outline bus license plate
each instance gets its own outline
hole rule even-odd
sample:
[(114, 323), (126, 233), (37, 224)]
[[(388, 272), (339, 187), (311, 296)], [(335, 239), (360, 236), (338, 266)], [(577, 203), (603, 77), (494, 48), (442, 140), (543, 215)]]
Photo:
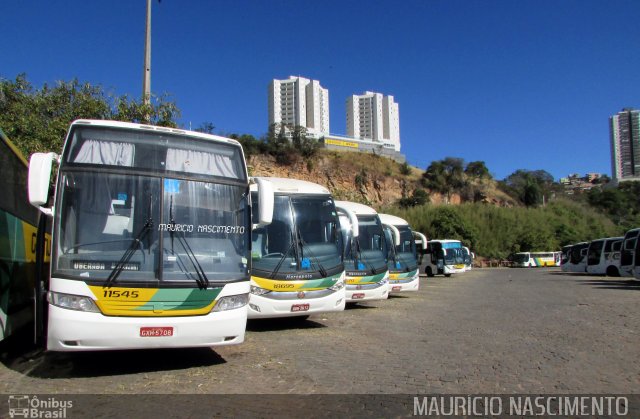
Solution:
[(307, 303), (308, 304), (293, 304), (291, 307), (291, 312), (297, 312), (308, 311), (310, 307), (311, 306)]
[(364, 293), (356, 293), (352, 294), (352, 299), (363, 299), (365, 295)]
[(394, 292), (401, 291), (402, 289), (402, 287), (400, 286), (393, 286), (392, 288), (392, 292)]
[(140, 337), (166, 337), (173, 336), (173, 327), (140, 327)]

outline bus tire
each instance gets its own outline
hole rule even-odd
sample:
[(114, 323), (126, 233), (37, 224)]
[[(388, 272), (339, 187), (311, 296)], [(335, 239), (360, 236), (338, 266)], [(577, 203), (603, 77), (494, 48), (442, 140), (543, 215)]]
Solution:
[(429, 266), (430, 267), (426, 267), (425, 272), (428, 277), (434, 277), (434, 274), (431, 267)]
[(615, 277), (619, 277), (620, 275), (619, 270), (614, 266), (609, 266), (606, 271), (606, 275), (608, 276)]
[(449, 277), (451, 277), (451, 274), (450, 273), (448, 274), (445, 273), (444, 276), (448, 278)]

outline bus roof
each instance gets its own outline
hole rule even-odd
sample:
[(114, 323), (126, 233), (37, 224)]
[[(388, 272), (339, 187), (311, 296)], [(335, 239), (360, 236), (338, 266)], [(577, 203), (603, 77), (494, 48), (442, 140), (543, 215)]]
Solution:
[(409, 225), (409, 223), (405, 220), (399, 217), (387, 214), (378, 214), (382, 223), (384, 224), (398, 226)]
[(357, 215), (376, 215), (377, 213), (375, 209), (366, 205), (354, 202), (348, 201), (336, 201), (335, 203), (336, 205), (347, 209), (352, 211)]
[[(274, 193), (279, 194), (317, 194), (330, 195), (330, 191), (323, 186), (312, 182), (302, 180), (276, 177), (254, 177), (270, 181), (273, 186)], [(252, 190), (257, 190), (255, 185), (252, 185)]]
[(609, 237), (605, 238), (600, 238), (592, 240), (591, 243), (598, 241), (620, 241), (624, 239), (624, 237)]
[(166, 127), (118, 121), (106, 120), (79, 119), (72, 122), (70, 127), (79, 126), (85, 126), (89, 125), (104, 128), (122, 128), (139, 130), (160, 132), (170, 134), (183, 135), (187, 135), (204, 139), (228, 143), (240, 146), (239, 142), (233, 139), (215, 135), (193, 131), (185, 130), (177, 128)]
[(629, 229), (625, 234), (625, 238), (629, 236), (636, 236), (640, 232), (640, 228)]

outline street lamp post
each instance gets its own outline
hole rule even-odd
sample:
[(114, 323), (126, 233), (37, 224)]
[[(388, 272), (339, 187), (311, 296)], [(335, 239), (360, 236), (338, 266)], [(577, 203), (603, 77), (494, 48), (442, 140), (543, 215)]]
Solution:
[(143, 87), (143, 102), (146, 106), (150, 104), (150, 100), (151, 68), (151, 0), (147, 0), (146, 23), (146, 35), (144, 53), (145, 57), (144, 58)]

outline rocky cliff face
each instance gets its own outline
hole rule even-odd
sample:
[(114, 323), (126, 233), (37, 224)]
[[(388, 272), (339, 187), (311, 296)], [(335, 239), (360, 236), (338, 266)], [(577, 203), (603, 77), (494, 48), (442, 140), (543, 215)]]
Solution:
[(412, 191), (417, 183), (417, 177), (404, 176), (399, 174), (398, 164), (386, 158), (367, 155), (355, 155), (355, 153), (323, 153), (309, 161), (301, 159), (290, 165), (278, 165), (272, 156), (263, 155), (251, 156), (247, 161), (251, 175), (293, 178), (314, 182), (322, 185), (328, 188), (336, 199), (354, 201), (366, 203), (379, 207), (392, 204), (401, 198), (404, 190)]
[[(395, 203), (404, 196), (410, 196), (416, 188), (420, 188), (421, 170), (413, 168), (412, 173), (407, 175), (401, 174), (400, 164), (386, 158), (368, 154), (328, 151), (324, 150), (310, 160), (299, 158), (288, 165), (278, 165), (272, 155), (257, 155), (249, 157), (247, 162), (251, 175), (302, 179), (320, 184), (330, 189), (335, 199), (353, 201), (369, 204), (378, 209)], [(512, 200), (504, 195), (496, 192), (495, 187), (489, 188), (492, 192), (487, 194), (485, 202), (496, 205), (513, 206)], [(431, 204), (445, 203), (445, 197), (436, 193), (429, 193)], [(460, 194), (450, 194), (449, 203), (454, 205), (462, 203)]]

